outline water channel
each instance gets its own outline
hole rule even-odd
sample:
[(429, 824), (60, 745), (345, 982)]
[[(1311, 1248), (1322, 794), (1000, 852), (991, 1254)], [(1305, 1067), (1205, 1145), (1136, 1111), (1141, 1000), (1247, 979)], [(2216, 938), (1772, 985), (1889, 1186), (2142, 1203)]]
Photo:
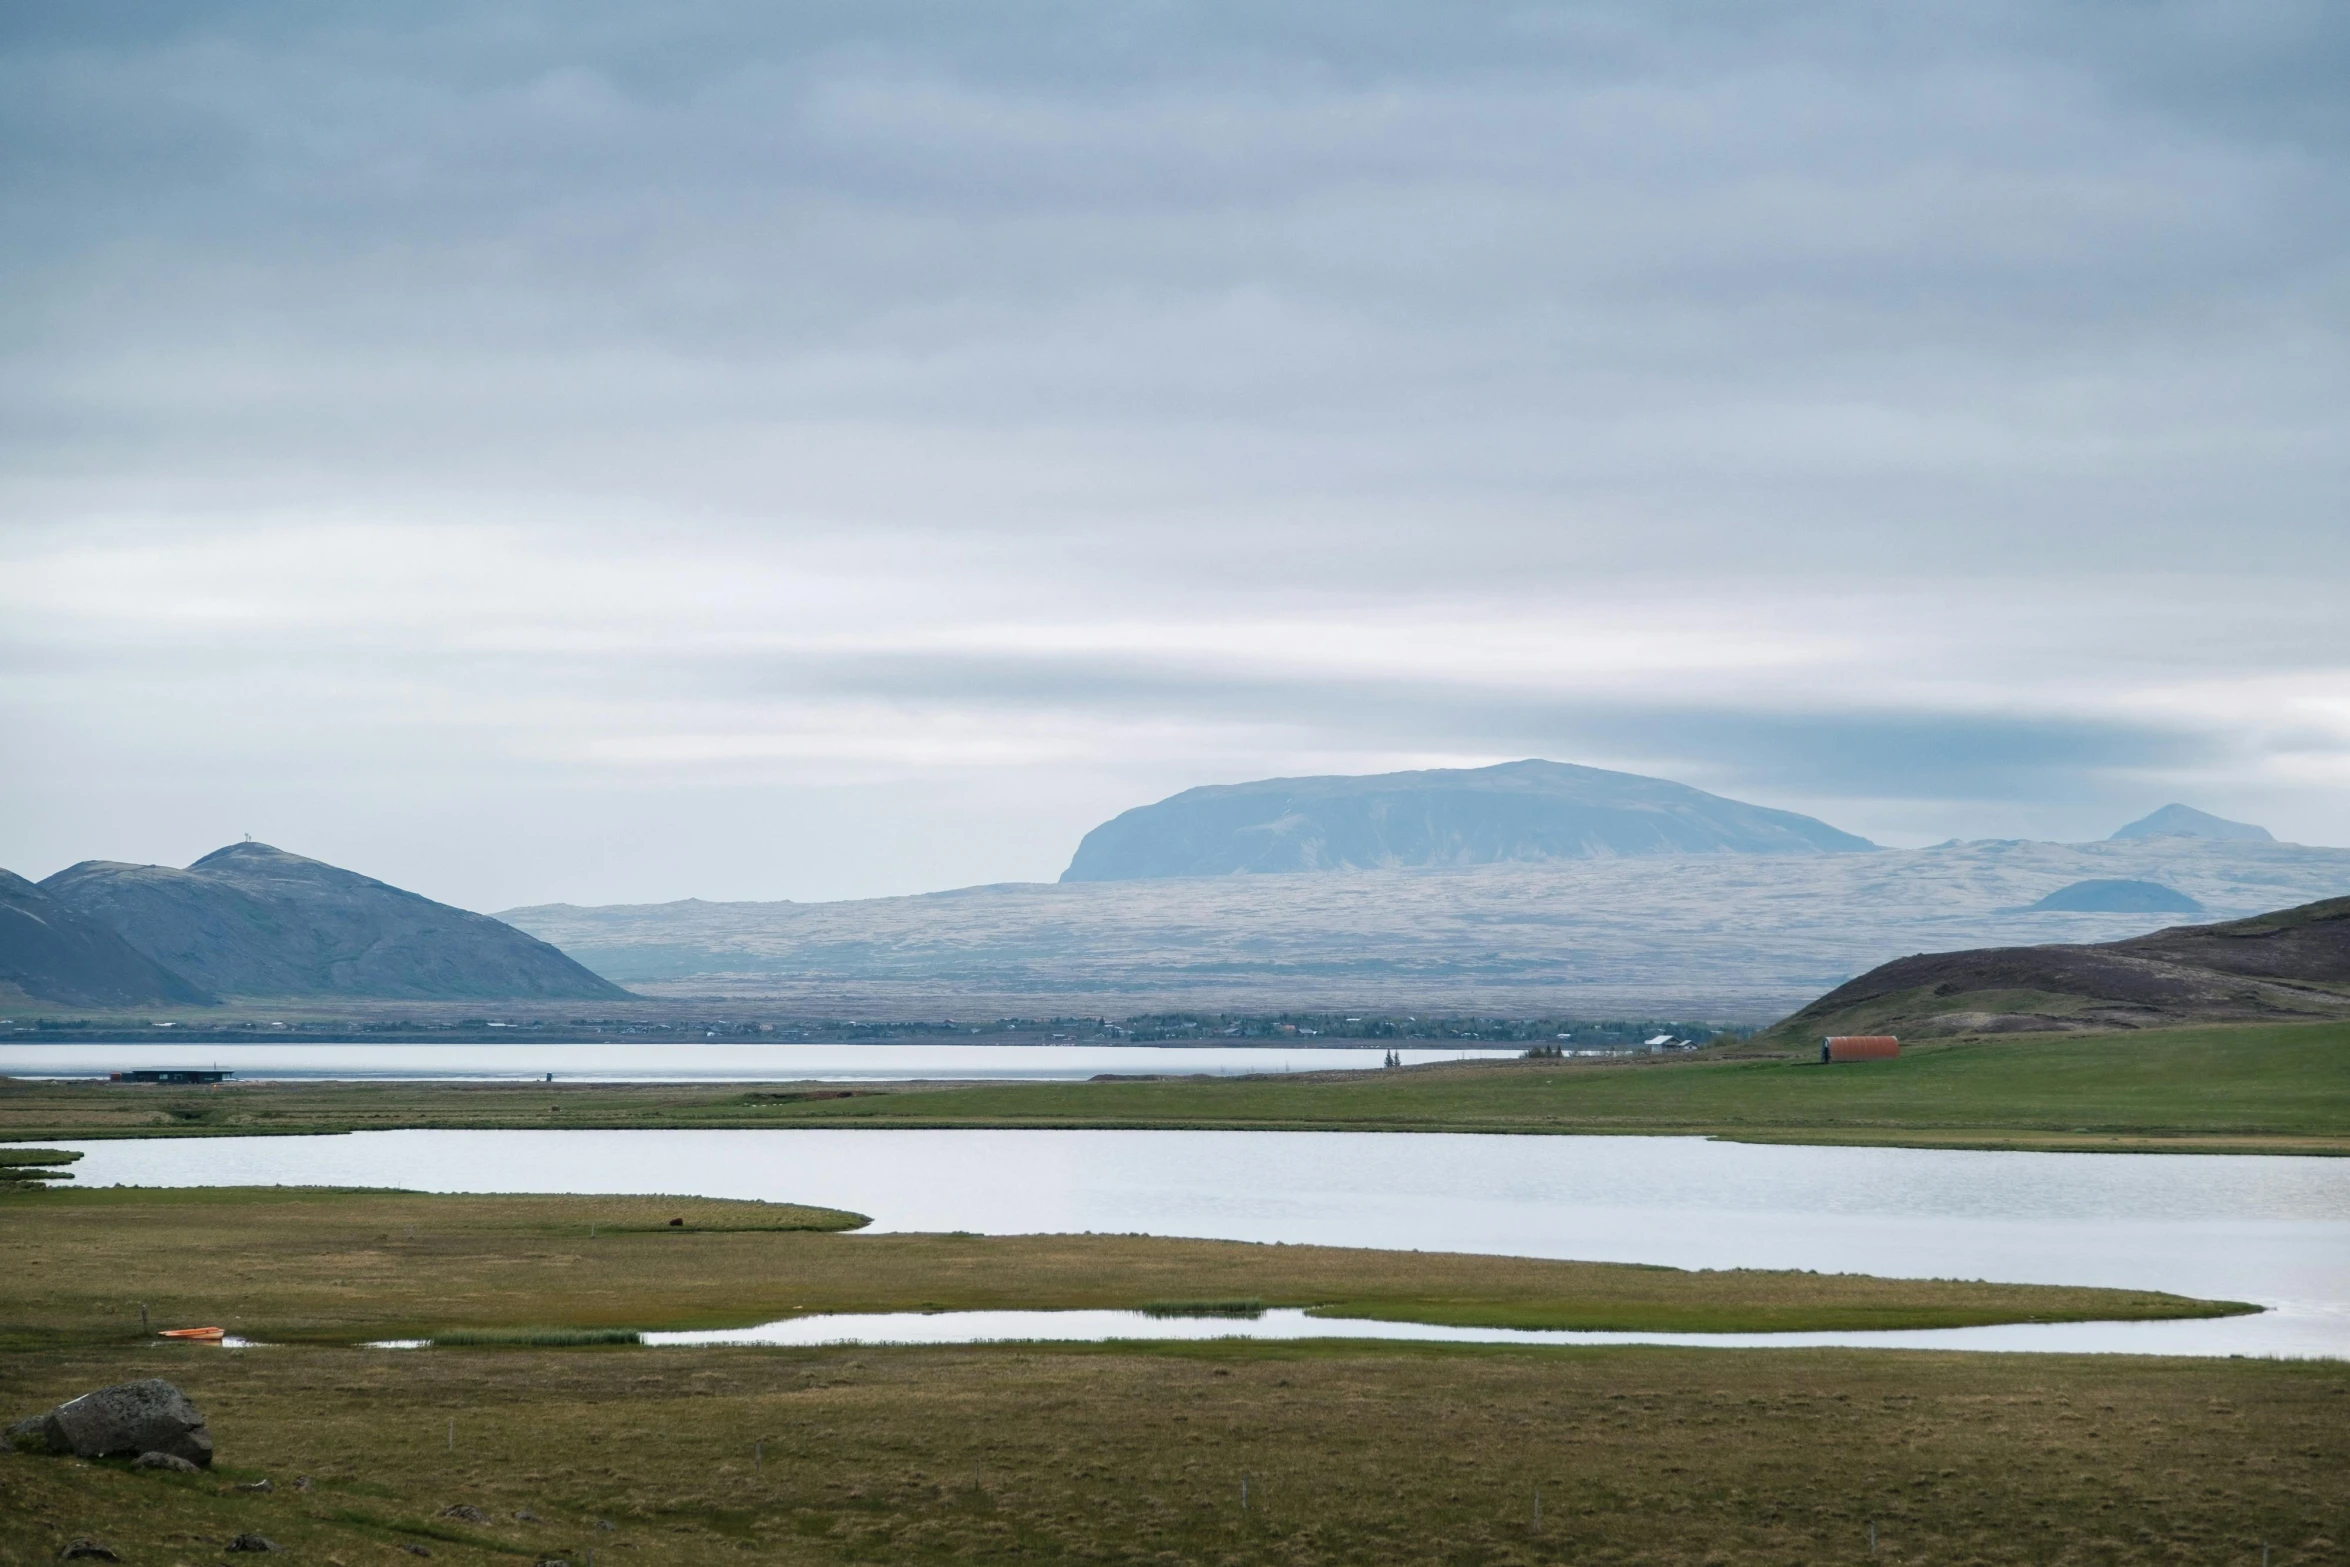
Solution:
[[(79, 1142), (78, 1184), (332, 1184), (450, 1191), (660, 1193), (807, 1202), (867, 1213), (878, 1231), (1109, 1232), (1655, 1263), (1687, 1268), (1774, 1268), (2146, 1288), (2261, 1303), (2261, 1315), (2174, 1323), (2039, 1325), (1903, 1334), (1705, 1336), (1705, 1343), (1853, 1343), (2350, 1357), (2350, 1160), (2306, 1157), (2052, 1154), (1744, 1145), (1696, 1138), (1148, 1131), (402, 1131), (336, 1136)], [(915, 1331), (903, 1322), (828, 1326), (842, 1341)], [(1278, 1319), (1212, 1325), (1217, 1332), (1325, 1332)], [(970, 1334), (988, 1326), (933, 1316), (924, 1336)], [(1680, 1341), (1676, 1335), (1572, 1335), (1577, 1341)]]
[[(675, 1082), (1083, 1080), (1098, 1075), (1213, 1075), (1379, 1069), (1386, 1047), (1291, 1045), (1225, 1046), (935, 1044), (931, 1043), (636, 1043), (458, 1044), (166, 1043), (145, 1041), (0, 1044), (0, 1076), (24, 1078), (96, 1078), (131, 1070), (226, 1070), (246, 1080), (526, 1081), (549, 1077), (566, 1082)], [(1518, 1056), (1523, 1048), (1398, 1046), (1403, 1065)]]

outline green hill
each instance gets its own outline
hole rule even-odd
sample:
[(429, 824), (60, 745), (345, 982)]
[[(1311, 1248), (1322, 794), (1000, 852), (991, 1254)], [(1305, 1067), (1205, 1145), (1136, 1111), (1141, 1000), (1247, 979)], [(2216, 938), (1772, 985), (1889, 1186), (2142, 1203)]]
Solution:
[(221, 995), (272, 996), (330, 995), (415, 1000), (491, 998), (610, 999), (629, 993), (585, 969), (555, 947), (493, 918), (448, 906), (362, 875), (258, 843), (245, 842), (217, 850), (184, 869), (86, 860), (40, 882), (40, 892), (193, 986)]

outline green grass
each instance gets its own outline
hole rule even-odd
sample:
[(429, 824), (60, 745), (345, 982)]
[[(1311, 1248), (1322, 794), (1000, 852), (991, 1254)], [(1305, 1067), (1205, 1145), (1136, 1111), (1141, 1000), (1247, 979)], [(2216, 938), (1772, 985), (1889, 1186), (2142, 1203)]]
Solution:
[[(251, 1559), (388, 1567), (422, 1543), (437, 1567), (532, 1563), (805, 1564), (1261, 1563), (1295, 1567), (1784, 1564), (2218, 1564), (2285, 1567), (2341, 1562), (2350, 1515), (2350, 1370), (2336, 1363), (1796, 1351), (1449, 1349), (1224, 1343), (1179, 1347), (554, 1351), (414, 1355), (298, 1345), (263, 1351), (80, 1349), (0, 1356), (0, 1412), (30, 1412), (126, 1376), (168, 1376), (208, 1415), (219, 1467), (189, 1476), (43, 1457), (0, 1456), (0, 1562), (31, 1565), (83, 1534), (153, 1567)], [(221, 1557), (221, 1544), (249, 1530), (287, 1547), (279, 1558)], [(458, 1503), (480, 1510), (478, 1524), (443, 1515)]]
[(1484, 1063), (1342, 1077), (988, 1086), (795, 1107), (771, 1124), (876, 1125), (1170, 1125), (1517, 1132), (1699, 1132), (1764, 1140), (1906, 1142), (2040, 1146), (2281, 1147), (2350, 1152), (2350, 1024), (2288, 1027), (2213, 1028), (2091, 1036), (2015, 1036), (1920, 1045), (1891, 1061), (1824, 1066), (1808, 1059), (1716, 1059), (1603, 1066), (1541, 1062)]
[(517, 1348), (549, 1348), (638, 1345), (642, 1335), (633, 1330), (599, 1329), (537, 1328), (531, 1329), (445, 1331), (433, 1335), (427, 1342), (434, 1348), (476, 1347)]
[(1253, 1297), (1215, 1300), (1169, 1300), (1145, 1302), (1140, 1309), (1144, 1315), (1166, 1318), (1219, 1318), (1252, 1319), (1261, 1317), (1266, 1309), (1265, 1301)]
[[(743, 1326), (790, 1316), (865, 1311), (1308, 1308), (1328, 1315), (1469, 1325), (1703, 1332), (1955, 1327), (2019, 1321), (2138, 1320), (2220, 1315), (2252, 1308), (2152, 1292), (1759, 1270), (1706, 1271), (1488, 1256), (1103, 1235), (1002, 1236), (840, 1233), (856, 1216), (709, 1199), (441, 1195), (271, 1188), (29, 1190), (0, 1196), (0, 1226), (12, 1265), (0, 1278), (0, 1349), (91, 1342), (154, 1343), (141, 1329), (217, 1325), (268, 1343), (427, 1339), (493, 1344), (553, 1331), (594, 1333)], [(662, 1213), (688, 1219), (681, 1229), (643, 1222)]]
[(2280, 1026), (2223, 1026), (2097, 1035), (2027, 1035), (1917, 1043), (1893, 1061), (1823, 1066), (1808, 1058), (1735, 1059), (1735, 1053), (1613, 1063), (1506, 1061), (1341, 1074), (903, 1088), (829, 1099), (687, 1086), (408, 1084), (245, 1084), (195, 1092), (100, 1084), (0, 1082), (0, 1137), (19, 1139), (303, 1133), (403, 1127), (1169, 1127), (1543, 1133), (1700, 1133), (1752, 1140), (2108, 1150), (2350, 1152), (2350, 1022)]
[(79, 1151), (18, 1147), (0, 1147), (0, 1183), (28, 1183), (71, 1180), (71, 1173), (61, 1167), (81, 1159)]

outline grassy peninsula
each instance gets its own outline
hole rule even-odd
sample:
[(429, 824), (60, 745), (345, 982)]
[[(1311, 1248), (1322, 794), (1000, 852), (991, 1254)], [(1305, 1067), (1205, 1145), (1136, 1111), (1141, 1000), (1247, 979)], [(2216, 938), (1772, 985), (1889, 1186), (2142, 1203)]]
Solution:
[[(1214, 1562), (1539, 1564), (1860, 1561), (1872, 1526), (1888, 1559), (2005, 1562), (2253, 1559), (2268, 1540), (2282, 1562), (2326, 1561), (2350, 1524), (2350, 1499), (2332, 1479), (2350, 1465), (2350, 1381), (2339, 1364), (1902, 1353), (1261, 1343), (807, 1350), (622, 1348), (598, 1328), (696, 1324), (856, 1306), (1111, 1305), (1246, 1295), (1390, 1315), (1658, 1326), (1858, 1325), (2022, 1315), (2168, 1315), (2212, 1305), (2116, 1292), (1660, 1269), (1113, 1237), (864, 1236), (854, 1215), (782, 1205), (670, 1198), (450, 1197), (384, 1192), (19, 1188), (0, 1195), (0, 1416), (18, 1417), (111, 1381), (168, 1376), (208, 1415), (219, 1465), (192, 1476), (0, 1451), (0, 1563), (51, 1560), (73, 1538), (97, 1539), (125, 1561), (194, 1562), (251, 1532), (308, 1561), (502, 1563)], [(250, 1352), (159, 1342), (138, 1323), (220, 1322), (273, 1340)], [(381, 1352), (350, 1340), (455, 1328), (483, 1347)]]
[(12, 1266), (0, 1281), (0, 1348), (149, 1340), (140, 1328), (213, 1324), (268, 1342), (343, 1342), (464, 1332), (713, 1328), (828, 1311), (1131, 1308), (1171, 1302), (1252, 1300), (1355, 1317), (1491, 1326), (1706, 1332), (1948, 1327), (2019, 1321), (2137, 1320), (2218, 1315), (2252, 1308), (2151, 1292), (1746, 1270), (1704, 1271), (1486, 1256), (1117, 1236), (852, 1235), (858, 1215), (781, 1204), (656, 1197), (472, 1196), (286, 1188), (28, 1190), (0, 1197)]
[(1101, 1127), (1603, 1134), (1702, 1134), (1757, 1141), (2102, 1151), (2350, 1153), (2350, 1022), (2291, 1025), (2226, 1025), (2097, 1034), (2035, 1034), (1918, 1042), (1893, 1061), (1823, 1067), (1802, 1051), (1710, 1050), (1687, 1058), (1476, 1062), (1368, 1072), (1018, 1084), (746, 1087), (531, 1084), (249, 1083), (194, 1090), (82, 1083), (0, 1082), (0, 1140), (44, 1141), (99, 1137), (331, 1132), (402, 1127)]

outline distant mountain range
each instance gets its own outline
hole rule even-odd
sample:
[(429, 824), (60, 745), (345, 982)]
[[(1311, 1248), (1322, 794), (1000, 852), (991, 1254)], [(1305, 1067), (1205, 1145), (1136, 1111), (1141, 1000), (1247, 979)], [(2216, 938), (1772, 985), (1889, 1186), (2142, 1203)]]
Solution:
[(1123, 814), (1088, 833), (1060, 884), (1017, 884), (847, 902), (529, 907), (489, 919), (261, 843), (230, 845), (183, 869), (85, 861), (36, 885), (0, 871), (0, 996), (92, 1007), (180, 1004), (220, 997), (341, 997), (395, 1000), (618, 1000), (624, 983), (658, 995), (726, 996), (829, 1015), (1089, 1014), (1350, 1007), (1767, 1021), (1901, 954), (2138, 937), (2181, 911), (2227, 917), (2350, 893), (2350, 851), (2275, 843), (2260, 829), (2171, 805), (2102, 843), (1956, 842), (1924, 850), (1886, 850), (1813, 819), (1635, 775), (1529, 759), (1492, 768), (1283, 780), (1195, 789)]
[(78, 1005), (133, 1005), (246, 997), (330, 996), (402, 1000), (623, 998), (628, 994), (546, 943), (497, 920), (441, 904), (362, 875), (249, 841), (215, 851), (185, 869), (87, 860), (33, 885), (11, 875), (0, 887), (0, 980), (33, 998)]
[(1058, 885), (1026, 883), (824, 904), (686, 902), (593, 908), (548, 904), (500, 916), (559, 945), (605, 976), (657, 994), (734, 997), (811, 1010), (908, 1015), (1376, 1007), (1768, 1021), (1896, 954), (2016, 940), (2097, 941), (2140, 934), (2179, 912), (2245, 913), (2350, 890), (2350, 851), (2274, 843), (2259, 831), (2173, 805), (2099, 845), (1988, 841), (1889, 851), (1804, 815), (1746, 804), (1663, 780), (1536, 759), (1477, 769), (1271, 780), (1194, 789), (1124, 813), (1088, 832)]
[(985, 886), (914, 896), (816, 903), (699, 901), (596, 907), (553, 905), (507, 910), (500, 917), (554, 943), (608, 977), (655, 996), (719, 996), (837, 1016), (1133, 1015), (1147, 1012), (1356, 1008), (1771, 1022), (1870, 968), (1903, 954), (2030, 942), (2098, 942), (2142, 934), (2179, 917), (2156, 910), (2028, 909), (2050, 893), (2087, 881), (2141, 881), (2191, 897), (2222, 919), (2350, 892), (2350, 849), (2160, 838), (2075, 845), (2003, 840), (1861, 854), (1761, 855), (1715, 853), (1414, 869)]
[(2350, 896), (2213, 925), (2172, 927), (2129, 939), (2094, 944), (1991, 948), (1916, 955), (1885, 963), (1821, 997), (1772, 1031), (1787, 1037), (1844, 1033), (1946, 1034), (2141, 1027), (2208, 1021), (2285, 1021), (2350, 1017)]
[(1747, 804), (1660, 779), (1536, 759), (1476, 769), (1441, 769), (1375, 775), (1289, 778), (1195, 788), (1122, 814), (1086, 833), (1061, 881), (1065, 883), (1214, 875), (1435, 867), (1691, 854), (1811, 855), (1872, 850), (1876, 845), (1805, 815)]

